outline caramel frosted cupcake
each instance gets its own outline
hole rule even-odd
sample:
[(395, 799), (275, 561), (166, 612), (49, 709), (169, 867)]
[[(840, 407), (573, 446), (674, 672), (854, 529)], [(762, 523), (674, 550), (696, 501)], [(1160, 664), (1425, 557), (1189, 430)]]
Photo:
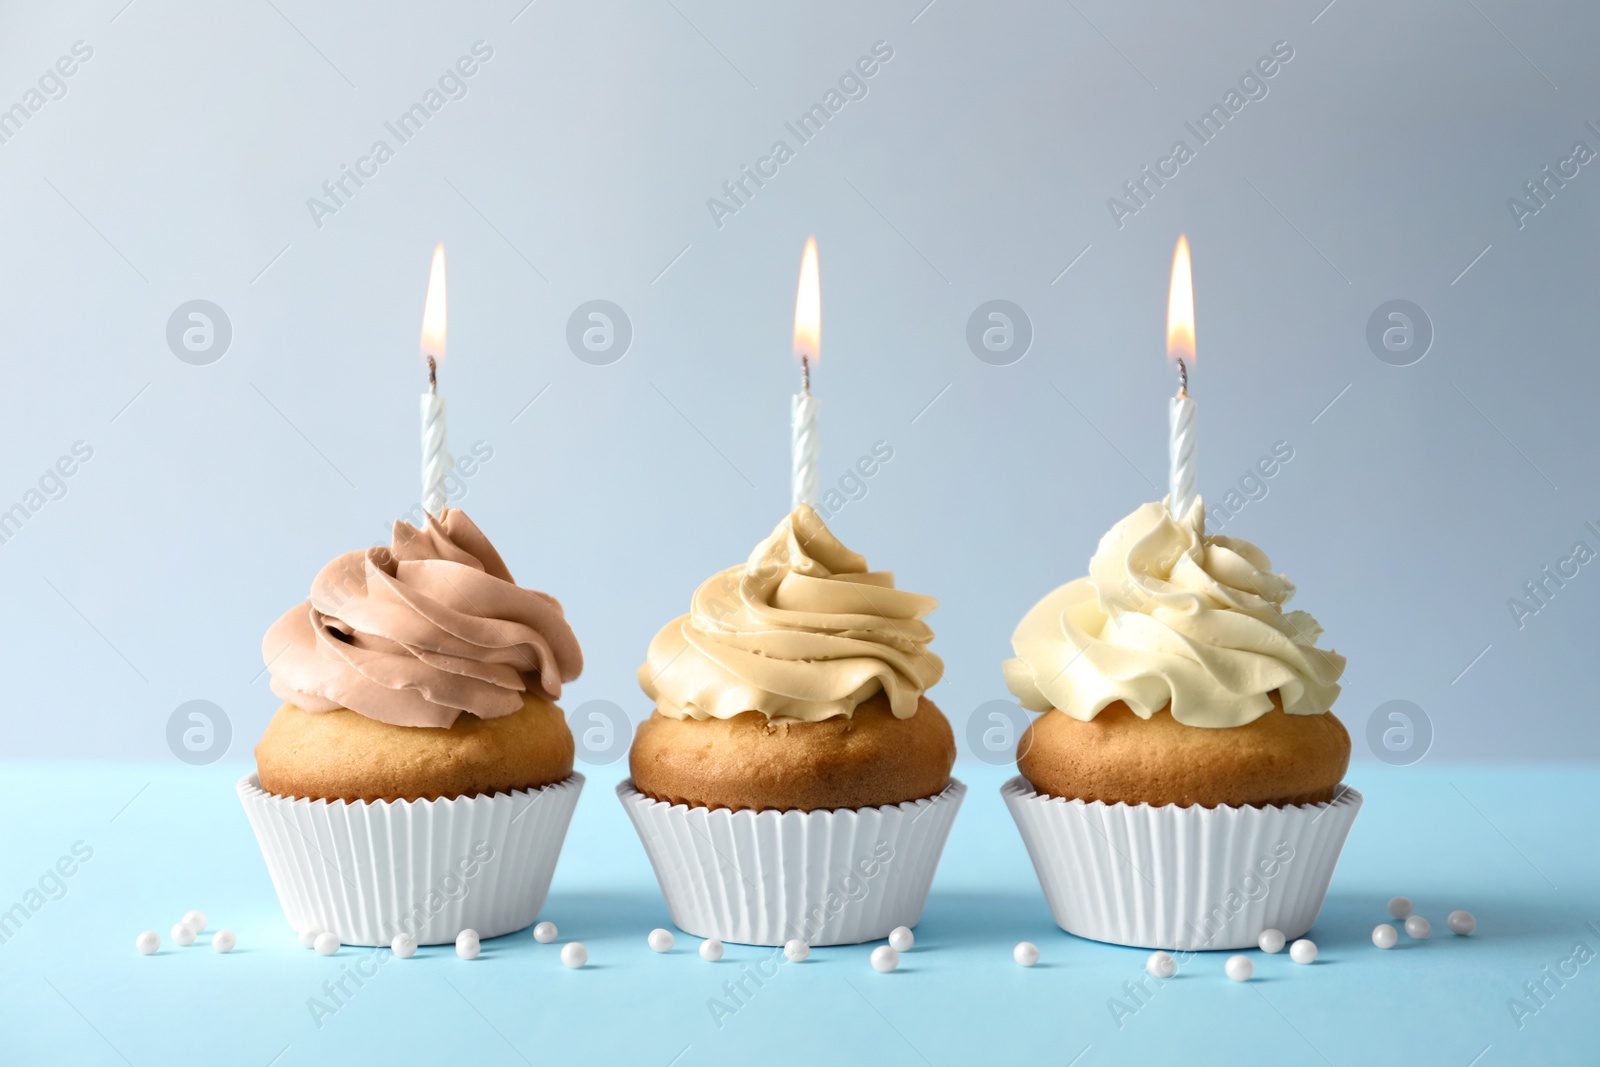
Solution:
[(863, 557), (840, 544), (810, 506), (800, 505), (739, 566), (720, 572), (696, 589), (689, 613), (667, 624), (652, 641), (638, 680), (657, 707), (637, 732), (630, 754), (631, 777), (618, 791), (646, 846), (676, 924), (693, 934), (742, 943), (777, 945), (797, 937), (813, 945), (853, 943), (884, 937), (894, 926), (915, 924), (965, 786), (949, 777), (956, 751), (949, 723), (924, 692), (941, 678), (944, 665), (927, 647), (934, 635), (922, 618), (936, 607), (935, 599), (895, 588), (892, 573), (869, 570)]
[(309, 600), (285, 613), (269, 630), (262, 644), (274, 693), (284, 700), (256, 748), (258, 771), (238, 786), (290, 924), (333, 931), (347, 944), (383, 944), (404, 931), (425, 944), (451, 941), (465, 927), (491, 938), (536, 920), (583, 780), (573, 772), (574, 741), (555, 699), (582, 668), (581, 650), (555, 598), (517, 586), (499, 554), (464, 512), (449, 510), (420, 529), (397, 521), (391, 546), (342, 554), (315, 576)]
[(1341, 782), (1349, 761), (1350, 737), (1331, 711), (1346, 660), (1315, 645), (1322, 629), (1307, 612), (1282, 610), (1296, 589), (1256, 546), (1240, 539), (1205, 535), (1205, 507), (1198, 499), (1187, 517), (1173, 518), (1164, 503), (1145, 504), (1107, 533), (1090, 563), (1089, 575), (1054, 590), (1027, 613), (1012, 638), (1016, 656), (1004, 663), (1005, 680), (1024, 708), (1040, 713), (1018, 744), (1019, 776), (1002, 789), (1030, 851), (1057, 922), (1070, 932), (1115, 943), (1172, 949), (1233, 948), (1254, 945), (1261, 930), (1273, 926), (1292, 938), (1310, 928), (1321, 905), (1337, 857), (1362, 798)]

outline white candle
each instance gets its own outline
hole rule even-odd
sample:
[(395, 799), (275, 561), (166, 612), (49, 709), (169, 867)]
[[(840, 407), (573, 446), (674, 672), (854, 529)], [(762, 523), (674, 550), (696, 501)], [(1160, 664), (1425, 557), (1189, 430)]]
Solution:
[(1169, 505), (1172, 516), (1180, 519), (1186, 516), (1197, 495), (1195, 461), (1197, 404), (1184, 391), (1169, 401), (1169, 472), (1170, 482)]
[(437, 365), (445, 353), (447, 327), (445, 267), (444, 249), (442, 243), (435, 247), (431, 263), (421, 333), (421, 351), (426, 360), (429, 372), (429, 389), (421, 396), (422, 438), (422, 503), (427, 512), (437, 518), (442, 518), (446, 507), (445, 483), (453, 462), (447, 449), (445, 419), (445, 403), (437, 390)]
[(1169, 403), (1169, 511), (1174, 518), (1181, 519), (1187, 516), (1197, 496), (1196, 460), (1196, 443), (1197, 404), (1188, 396), (1188, 364), (1193, 362), (1195, 350), (1192, 272), (1189, 247), (1186, 238), (1180, 235), (1174, 256), (1169, 294), (1167, 345), (1169, 357), (1176, 361), (1180, 377), (1179, 392)]
[(791, 473), (792, 509), (802, 504), (815, 505), (819, 485), (818, 468), (819, 457), (818, 416), (820, 403), (810, 392), (808, 385), (791, 399), (791, 447), (792, 469)]
[(442, 518), (445, 510), (445, 480), (453, 462), (446, 447), (445, 402), (434, 389), (421, 395), (422, 437), (422, 502), (427, 512), (437, 518)]
[(809, 237), (804, 250), (797, 294), (794, 333), (794, 352), (802, 367), (802, 391), (791, 399), (791, 507), (815, 504), (818, 495), (820, 448), (818, 426), (819, 402), (810, 391), (810, 369), (818, 359), (820, 347), (820, 287), (816, 240)]

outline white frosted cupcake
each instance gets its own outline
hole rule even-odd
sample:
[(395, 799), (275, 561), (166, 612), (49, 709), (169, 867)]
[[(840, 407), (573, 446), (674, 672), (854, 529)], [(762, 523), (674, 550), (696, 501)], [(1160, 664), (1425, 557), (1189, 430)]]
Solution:
[(864, 942), (918, 922), (943, 845), (966, 788), (949, 776), (956, 752), (949, 723), (923, 692), (942, 677), (943, 663), (926, 648), (934, 635), (923, 619), (937, 601), (895, 588), (892, 573), (869, 571), (864, 559), (838, 542), (811, 507), (802, 504), (740, 565), (716, 574), (695, 591), (690, 613), (665, 625), (652, 642), (639, 681), (657, 708), (637, 733), (630, 754), (631, 779), (617, 790), (642, 839), (676, 924), (691, 934), (739, 943), (777, 946), (795, 938), (812, 945)]
[(1299, 937), (1315, 920), (1362, 797), (1342, 782), (1349, 759), (1350, 737), (1331, 711), (1346, 660), (1315, 645), (1322, 629), (1306, 612), (1282, 610), (1295, 589), (1249, 541), (1205, 534), (1205, 507), (1198, 499), (1186, 517), (1173, 518), (1164, 503), (1145, 504), (1104, 535), (1086, 576), (1052, 591), (1025, 616), (1012, 638), (1016, 656), (1004, 663), (1005, 682), (1026, 709), (1040, 713), (1017, 746), (1020, 775), (1003, 787), (1058, 925), (1079, 936), (1130, 946), (1191, 950), (1250, 947), (1266, 927)]

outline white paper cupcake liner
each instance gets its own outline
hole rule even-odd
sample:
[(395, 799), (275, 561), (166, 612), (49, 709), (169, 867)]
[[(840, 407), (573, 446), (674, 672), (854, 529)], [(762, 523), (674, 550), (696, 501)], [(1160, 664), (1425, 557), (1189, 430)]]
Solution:
[(675, 924), (691, 935), (741, 944), (775, 946), (797, 938), (812, 946), (854, 944), (883, 938), (898, 925), (913, 926), (919, 921), (942, 850), (967, 788), (954, 778), (943, 792), (922, 800), (881, 807), (811, 811), (733, 811), (664, 803), (643, 795), (626, 779), (616, 790), (642, 841)]
[(1263, 929), (1276, 928), (1291, 940), (1310, 930), (1322, 905), (1339, 855), (1363, 799), (1360, 793), (1342, 784), (1332, 802), (1282, 807), (1191, 807), (1112, 804), (1055, 798), (1039, 793), (1020, 775), (1000, 789), (1030, 854), (1055, 922), (1065, 931), (1089, 939), (1132, 947), (1191, 951), (1254, 948)]
[(487, 939), (532, 925), (545, 901), (562, 844), (584, 782), (582, 774), (536, 790), (428, 801), (345, 802), (283, 797), (263, 791), (254, 772), (238, 781), (237, 789), (289, 924), (298, 931), (317, 926), (351, 945), (388, 945), (398, 932), (412, 933), (420, 944), (453, 943), (461, 929), (471, 928)]

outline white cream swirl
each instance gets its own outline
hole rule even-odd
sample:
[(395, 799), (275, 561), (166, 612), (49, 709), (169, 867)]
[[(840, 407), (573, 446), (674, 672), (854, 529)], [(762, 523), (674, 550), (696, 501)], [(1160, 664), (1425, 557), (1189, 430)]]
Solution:
[(850, 716), (858, 704), (880, 692), (886, 694), (894, 715), (903, 719), (915, 714), (920, 694), (942, 678), (943, 662), (926, 649), (934, 634), (922, 618), (937, 606), (935, 598), (895, 589), (892, 572), (869, 571), (863, 557), (840, 544), (810, 506), (802, 504), (783, 520), (742, 565), (715, 574), (694, 592), (690, 613), (665, 625), (651, 642), (638, 682), (663, 715), (676, 718), (729, 718), (751, 710), (775, 719), (813, 721)]
[(1057, 709), (1085, 722), (1118, 700), (1146, 719), (1169, 704), (1174, 718), (1187, 725), (1220, 728), (1248, 724), (1272, 708), (1271, 693), (1277, 690), (1287, 714), (1326, 713), (1339, 693), (1345, 657), (1314, 646), (1322, 628), (1309, 613), (1281, 610), (1296, 589), (1284, 576), (1272, 573), (1269, 558), (1253, 544), (1236, 538), (1205, 535), (1205, 506), (1198, 498), (1184, 520), (1171, 519), (1165, 503), (1146, 503), (1102, 537), (1087, 576), (1055, 589), (1026, 614), (1012, 637), (1015, 656), (1002, 665), (1008, 687), (1030, 711)]

